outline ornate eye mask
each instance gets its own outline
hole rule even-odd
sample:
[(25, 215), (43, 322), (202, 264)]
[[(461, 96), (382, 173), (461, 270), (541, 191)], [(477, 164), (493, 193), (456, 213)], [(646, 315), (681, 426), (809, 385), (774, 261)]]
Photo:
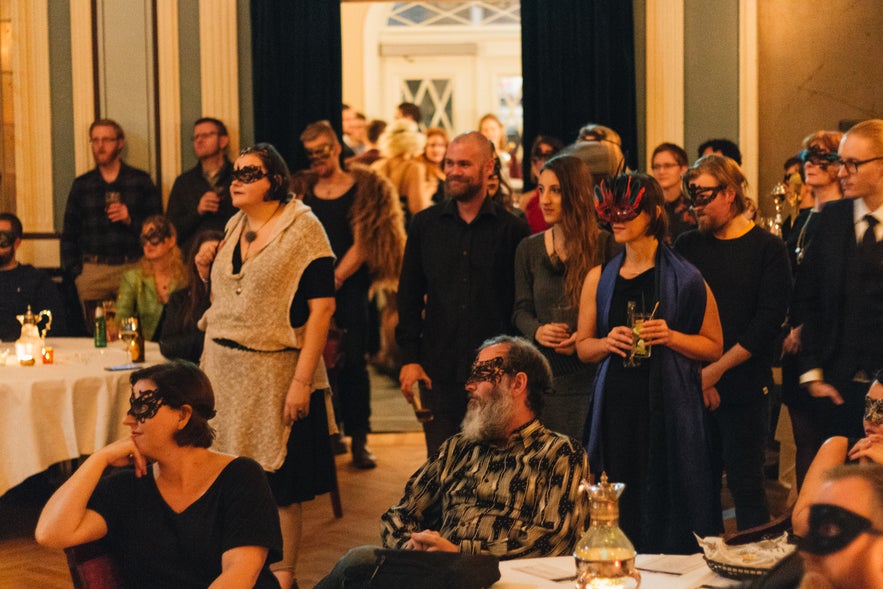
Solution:
[(496, 385), (501, 381), (503, 376), (509, 372), (505, 366), (505, 359), (502, 357), (496, 357), (489, 360), (481, 361), (475, 361), (472, 366), (471, 372), (466, 382), (467, 385), (483, 382), (488, 382)]
[(802, 150), (797, 157), (804, 163), (809, 162), (825, 171), (829, 165), (839, 165), (840, 159), (838, 152), (826, 152), (822, 149), (816, 146), (811, 146), (810, 148)]
[(877, 535), (883, 535), (883, 531), (875, 530), (872, 526), (872, 522), (866, 518), (838, 506), (827, 504), (815, 504), (810, 507), (809, 524), (809, 533), (804, 537), (799, 539), (798, 544), (799, 549), (805, 552), (818, 555), (826, 555), (835, 553), (845, 548), (861, 534), (865, 532)]
[(160, 232), (154, 229), (145, 234), (141, 235), (140, 239), (140, 243), (142, 247), (149, 243), (155, 246), (160, 244), (166, 237)]
[(324, 160), (331, 156), (333, 149), (331, 144), (325, 143), (314, 149), (305, 149), (307, 155), (311, 162), (316, 162)]
[(244, 166), (238, 169), (234, 169), (231, 175), (233, 179), (242, 183), (249, 184), (260, 180), (267, 177), (267, 173), (262, 170), (259, 166)]
[(16, 237), (14, 231), (4, 230), (0, 230), (0, 248), (6, 248), (10, 247), (14, 244)]
[(138, 421), (142, 423), (155, 416), (159, 409), (164, 403), (160, 390), (142, 390), (140, 396), (136, 396), (133, 388), (129, 400), (130, 408), (127, 414), (130, 415)]
[(610, 182), (605, 179), (595, 189), (595, 208), (599, 218), (609, 223), (622, 223), (630, 221), (638, 217), (641, 211), (641, 203), (646, 190), (642, 185), (640, 180), (630, 175), (620, 175)]
[(870, 395), (866, 395), (866, 399), (864, 417), (863, 419), (877, 425), (883, 425), (883, 399), (872, 399)]

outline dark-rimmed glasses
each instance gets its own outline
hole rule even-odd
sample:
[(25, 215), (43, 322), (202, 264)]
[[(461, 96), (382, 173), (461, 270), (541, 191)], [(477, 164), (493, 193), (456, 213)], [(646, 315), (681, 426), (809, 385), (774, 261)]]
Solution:
[(712, 187), (704, 187), (694, 184), (689, 184), (687, 187), (687, 196), (693, 207), (704, 206), (708, 204), (714, 200), (722, 190), (726, 189), (726, 185), (720, 185)]
[(250, 184), (260, 180), (268, 176), (269, 175), (258, 166), (244, 166), (233, 170), (231, 174), (233, 180), (246, 184)]
[(207, 139), (213, 136), (219, 135), (219, 131), (213, 131), (211, 132), (207, 132), (195, 134), (192, 137), (192, 141), (196, 142), (195, 141), (203, 139)]
[(883, 156), (876, 157), (863, 160), (839, 160), (839, 162), (846, 171), (850, 174), (855, 174), (858, 172), (858, 168), (864, 164), (880, 160), (883, 160)]

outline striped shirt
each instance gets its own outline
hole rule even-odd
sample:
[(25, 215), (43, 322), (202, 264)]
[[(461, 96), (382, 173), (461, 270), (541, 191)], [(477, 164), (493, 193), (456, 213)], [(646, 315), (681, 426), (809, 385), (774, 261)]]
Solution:
[(408, 481), (400, 503), (390, 508), (381, 518), (381, 534), (385, 548), (402, 548), (414, 531), (435, 530), (465, 553), (489, 554), (505, 559), (571, 554), (583, 531), (588, 517), (588, 497), (579, 491), (580, 480), (589, 476), (587, 457), (582, 447), (569, 437), (550, 431), (535, 419), (514, 432), (505, 447), (470, 441), (458, 433), (445, 441), (437, 452)]

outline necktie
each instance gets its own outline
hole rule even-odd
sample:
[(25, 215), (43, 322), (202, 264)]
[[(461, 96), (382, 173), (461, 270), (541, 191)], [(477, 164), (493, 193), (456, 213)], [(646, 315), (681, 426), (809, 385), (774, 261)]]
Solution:
[(866, 252), (871, 250), (876, 244), (876, 238), (875, 227), (878, 221), (872, 214), (866, 214), (863, 219), (869, 224), (862, 237), (861, 246)]

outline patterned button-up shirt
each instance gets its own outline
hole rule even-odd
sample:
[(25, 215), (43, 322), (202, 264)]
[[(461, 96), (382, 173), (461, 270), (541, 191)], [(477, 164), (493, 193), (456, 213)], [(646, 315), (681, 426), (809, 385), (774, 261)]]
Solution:
[(579, 490), (581, 480), (589, 475), (587, 456), (582, 447), (569, 437), (548, 430), (537, 420), (533, 420), (512, 434), (505, 447), (469, 441), (459, 433), (445, 441), (437, 452), (408, 481), (400, 503), (390, 508), (381, 518), (381, 533), (384, 545), (389, 548), (402, 548), (412, 532), (427, 529), (435, 530), (465, 553), (491, 554), (506, 559), (571, 554), (585, 527), (588, 514), (588, 497)]

